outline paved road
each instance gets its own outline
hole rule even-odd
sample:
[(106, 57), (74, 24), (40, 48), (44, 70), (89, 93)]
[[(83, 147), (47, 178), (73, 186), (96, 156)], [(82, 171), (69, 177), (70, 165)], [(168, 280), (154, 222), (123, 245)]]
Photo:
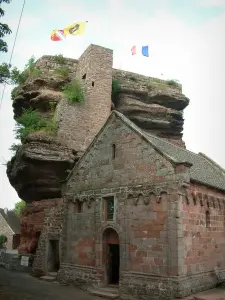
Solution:
[(75, 300), (104, 300), (103, 298), (93, 297), (89, 293), (73, 287), (67, 286), (62, 286), (57, 283), (51, 283), (45, 282), (33, 277), (28, 274), (9, 271), (3, 268), (0, 268), (0, 299), (3, 300)]

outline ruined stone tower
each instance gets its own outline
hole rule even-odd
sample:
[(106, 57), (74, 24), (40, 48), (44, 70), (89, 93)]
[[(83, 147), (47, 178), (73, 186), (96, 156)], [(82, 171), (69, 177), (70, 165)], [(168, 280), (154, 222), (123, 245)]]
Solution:
[(85, 102), (74, 105), (69, 104), (66, 99), (61, 100), (57, 107), (56, 115), (59, 122), (59, 128), (58, 135), (59, 139), (64, 141), (68, 146), (79, 152), (85, 151), (93, 139), (105, 122), (109, 115), (111, 110), (112, 71), (113, 57), (113, 51), (96, 45), (90, 45), (78, 60), (77, 68), (75, 77), (84, 84), (86, 92)]

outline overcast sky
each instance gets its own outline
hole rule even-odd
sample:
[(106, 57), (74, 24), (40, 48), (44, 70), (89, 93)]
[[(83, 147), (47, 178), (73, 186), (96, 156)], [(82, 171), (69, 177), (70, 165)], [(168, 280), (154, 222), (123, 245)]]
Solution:
[[(114, 67), (144, 74), (150, 76), (168, 79), (177, 79), (183, 84), (183, 93), (190, 98), (190, 105), (185, 111), (184, 139), (188, 149), (196, 153), (203, 152), (225, 168), (224, 120), (225, 116), (224, 92), (225, 74), (225, 0), (157, 0), (84, 0), (80, 2), (72, 0), (41, 0), (37, 1), (27, 0), (12, 61), (13, 65), (22, 69), (29, 58), (33, 55), (37, 58), (47, 54), (53, 55), (58, 54), (77, 59), (91, 43), (114, 49)], [(13, 130), (15, 123), (13, 119), (12, 102), (10, 98), (11, 87), (7, 87), (0, 111), (0, 207), (13, 208), (15, 202), (19, 201), (17, 194), (8, 181), (4, 163), (11, 159), (12, 154), (8, 149), (15, 142)], [(8, 23), (13, 32), (6, 40), (9, 46), (9, 54), (1, 54), (0, 62), (8, 62), (22, 6), (24, 0), (12, 0), (11, 4), (4, 4), (5, 12), (4, 22)], [(88, 21), (88, 26), (85, 36), (72, 37), (62, 42), (54, 42), (50, 40), (50, 34), (53, 29), (62, 29), (74, 21)], [(141, 46), (149, 44), (150, 58), (132, 56), (130, 50), (133, 45)]]

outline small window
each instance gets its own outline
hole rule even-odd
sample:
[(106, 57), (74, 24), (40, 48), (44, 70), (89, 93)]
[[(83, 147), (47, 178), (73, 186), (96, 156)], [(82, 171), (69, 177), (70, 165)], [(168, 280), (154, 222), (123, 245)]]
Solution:
[(110, 197), (105, 198), (105, 219), (108, 221), (112, 221), (114, 217), (114, 197), (112, 196)]
[(86, 78), (86, 72), (82, 77), (83, 80), (87, 79)]
[(209, 228), (210, 226), (210, 213), (207, 209), (206, 213), (205, 218), (206, 216), (206, 228)]
[(115, 159), (116, 155), (116, 146), (114, 143), (112, 146), (112, 159)]
[(92, 81), (92, 87), (94, 87), (94, 81)]
[(75, 207), (75, 213), (82, 213), (83, 207), (83, 203), (79, 201), (77, 201)]

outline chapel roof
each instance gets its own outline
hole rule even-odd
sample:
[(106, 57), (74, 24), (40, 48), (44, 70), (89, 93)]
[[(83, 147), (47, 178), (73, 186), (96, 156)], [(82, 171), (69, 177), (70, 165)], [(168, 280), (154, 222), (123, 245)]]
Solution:
[(117, 111), (113, 112), (124, 122), (145, 138), (152, 145), (157, 149), (169, 159), (175, 163), (183, 163), (185, 162), (191, 164), (190, 170), (190, 174), (191, 180), (225, 191), (225, 170), (212, 160), (202, 153), (197, 154), (186, 149), (173, 144), (169, 142), (164, 139), (160, 138), (146, 132), (140, 128), (122, 114)]

